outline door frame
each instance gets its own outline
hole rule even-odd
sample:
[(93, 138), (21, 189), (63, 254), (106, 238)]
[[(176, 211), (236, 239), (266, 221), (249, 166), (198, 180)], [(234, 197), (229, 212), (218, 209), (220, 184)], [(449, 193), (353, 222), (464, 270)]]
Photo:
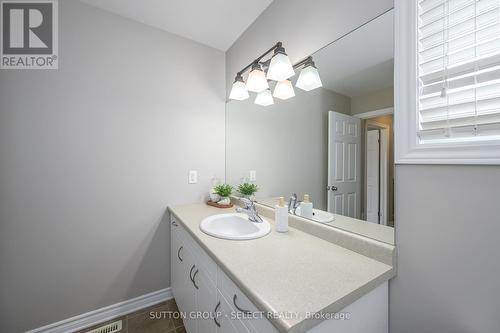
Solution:
[[(382, 147), (381, 143), (382, 137), (382, 130), (377, 126), (367, 125), (364, 134), (365, 141), (364, 152), (364, 158), (363, 162), (364, 172), (365, 175), (363, 180), (364, 182), (363, 186), (364, 194), (363, 198), (364, 204), (364, 219), (368, 222), (380, 224), (382, 218), (381, 213), (383, 202), (381, 185), (382, 187)], [(368, 180), (375, 176), (377, 186), (375, 190), (377, 195), (377, 203), (376, 216), (374, 220), (369, 220), (369, 213), (371, 213), (370, 216), (376, 212), (368, 212), (368, 204), (374, 199), (372, 198), (368, 201), (368, 196), (375, 193), (369, 190), (371, 185), (375, 185)], [(368, 148), (375, 144), (376, 148), (377, 156), (369, 156), (370, 149)], [(370, 157), (374, 157), (377, 160), (375, 161)], [(372, 136), (371, 134), (376, 134), (376, 136)], [(367, 168), (370, 164), (371, 168)]]
[(367, 119), (366, 118), (364, 129), (364, 214), (366, 219), (367, 205), (367, 177), (368, 173), (367, 168), (367, 149), (366, 149), (368, 142), (367, 136), (368, 128), (377, 128), (380, 132), (379, 138), (380, 142), (379, 159), (380, 163), (379, 176), (379, 201), (380, 199), (379, 210), (380, 214), (379, 224), (387, 225), (388, 221), (388, 185), (389, 171), (388, 166), (389, 150), (388, 152), (390, 126)]
[(394, 114), (394, 108), (392, 107), (387, 107), (389, 108), (379, 109), (362, 113), (354, 114), (353, 116), (358, 118), (367, 120), (368, 119), (377, 117), (381, 116)]

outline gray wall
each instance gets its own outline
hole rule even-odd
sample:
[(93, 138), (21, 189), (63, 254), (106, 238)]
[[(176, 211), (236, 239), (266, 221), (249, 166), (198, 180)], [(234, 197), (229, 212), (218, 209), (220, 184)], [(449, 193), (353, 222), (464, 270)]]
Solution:
[(459, 332), (490, 333), (500, 331), (500, 285), (499, 281), (500, 271), (500, 205), (500, 166), (455, 166), (397, 165), (396, 170), (396, 242), (398, 249), (398, 275), (390, 282), (390, 327), (392, 333), (455, 333)]
[[(0, 329), (4, 333), (18, 332), (41, 326), (169, 286), (169, 230), (165, 215), (167, 205), (201, 200), (214, 175), (224, 178), (224, 100), (225, 94), (224, 53), (88, 6), (73, 0), (60, 1), (60, 67), (58, 71), (9, 70), (0, 72)], [(190, 168), (199, 170), (199, 185), (187, 185), (187, 173)]]
[(367, 112), (386, 108), (394, 106), (394, 87), (390, 87), (372, 93), (359, 96), (352, 97), (351, 102), (351, 115)]
[(254, 104), (254, 96), (244, 102), (232, 101), (227, 104), (226, 123), (227, 138), (226, 163), (227, 180), (232, 184), (239, 184), (241, 178), (249, 176), (249, 170), (256, 170), (259, 189), (257, 196), (261, 198), (281, 196), (288, 198), (293, 192), (299, 195), (310, 194), (315, 207), (326, 210), (326, 193), (328, 157), (328, 111), (332, 110), (348, 114), (350, 109), (350, 99), (346, 96), (335, 93), (325, 89), (318, 89), (308, 92), (295, 88), (296, 97), (283, 101), (276, 99), (274, 105), (263, 107)]
[[(500, 246), (498, 241), (500, 233), (500, 166), (419, 166), (401, 165), (396, 168), (395, 210), (396, 238), (398, 249), (398, 275), (390, 283), (390, 324), (392, 333), (445, 333), (465, 332), (490, 333), (499, 331), (500, 286), (498, 282), (500, 271)], [(275, 0), (263, 14), (228, 51), (226, 62), (226, 85), (230, 86), (236, 71), (256, 54), (266, 49), (277, 40), (282, 40), (294, 60), (314, 51), (348, 30), (392, 7), (392, 1), (315, 1), (314, 5), (306, 6), (300, 1)], [(295, 24), (278, 24), (282, 18)]]

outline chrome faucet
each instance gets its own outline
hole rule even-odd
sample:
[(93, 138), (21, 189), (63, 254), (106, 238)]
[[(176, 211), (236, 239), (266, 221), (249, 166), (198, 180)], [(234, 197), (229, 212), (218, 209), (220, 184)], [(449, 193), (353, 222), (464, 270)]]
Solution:
[(236, 211), (240, 213), (246, 213), (248, 216), (249, 221), (257, 223), (262, 223), (263, 221), (261, 217), (258, 214), (257, 210), (253, 201), (249, 199), (245, 198), (240, 198), (240, 202), (244, 205), (244, 208), (237, 208)]
[(296, 192), (295, 194), (294, 192), (290, 198), (289, 197), (288, 208), (289, 212), (294, 213), (292, 214), (296, 215), (296, 210), (302, 201), (298, 200)]

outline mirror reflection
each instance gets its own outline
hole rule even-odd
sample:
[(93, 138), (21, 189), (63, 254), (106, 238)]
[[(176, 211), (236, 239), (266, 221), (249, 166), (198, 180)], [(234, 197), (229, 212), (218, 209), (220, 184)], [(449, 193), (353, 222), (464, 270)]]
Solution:
[(253, 196), (257, 202), (274, 207), (280, 197), (284, 197), (290, 213), (327, 225), (351, 231), (389, 243), (394, 243), (393, 228), (394, 224), (393, 93), (393, 12), (389, 11), (311, 55), (321, 79), (322, 86), (307, 92), (296, 87), (297, 73), (291, 80), (295, 96), (284, 100), (275, 97), (272, 104), (260, 105), (255, 103), (256, 95), (252, 93), (247, 100), (227, 102), (226, 113), (226, 181), (232, 184), (250, 183), (258, 186), (258, 190)]

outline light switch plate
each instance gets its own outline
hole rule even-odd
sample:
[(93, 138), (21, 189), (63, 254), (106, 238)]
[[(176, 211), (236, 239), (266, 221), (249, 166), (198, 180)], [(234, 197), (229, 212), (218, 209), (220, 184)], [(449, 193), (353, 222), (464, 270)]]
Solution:
[(198, 177), (197, 170), (189, 170), (188, 179), (188, 184), (196, 184), (198, 181)]
[(256, 170), (250, 170), (249, 173), (249, 180), (252, 182), (256, 181)]

